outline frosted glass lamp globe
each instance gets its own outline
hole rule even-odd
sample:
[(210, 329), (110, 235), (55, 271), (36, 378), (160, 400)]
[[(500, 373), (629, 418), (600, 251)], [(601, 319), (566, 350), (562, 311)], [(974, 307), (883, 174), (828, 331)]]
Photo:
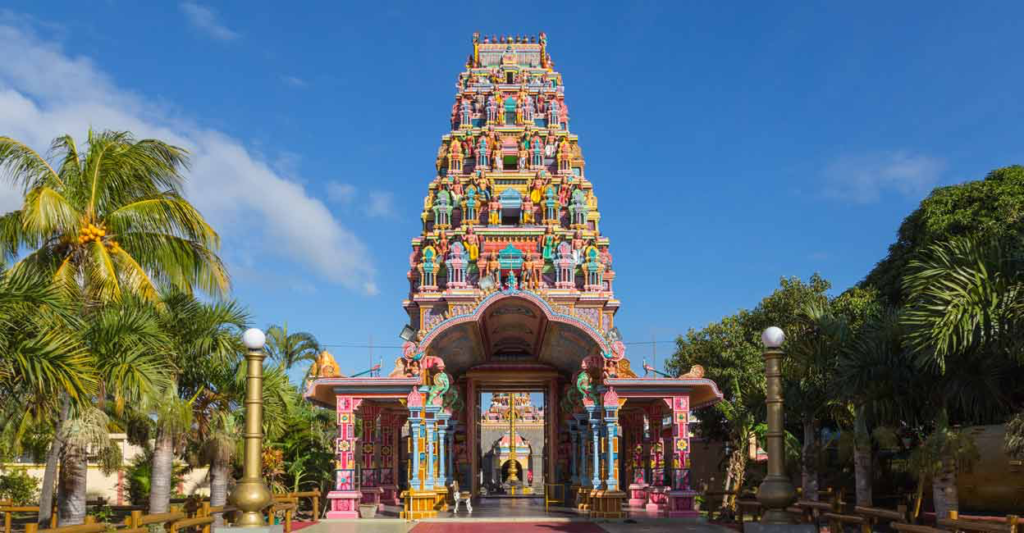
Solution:
[(249, 349), (254, 350), (261, 349), (265, 343), (265, 335), (259, 328), (250, 328), (244, 332), (242, 339), (245, 346)]
[(764, 330), (761, 336), (762, 343), (767, 348), (778, 348), (783, 344), (785, 337), (783, 330), (777, 327), (773, 326)]

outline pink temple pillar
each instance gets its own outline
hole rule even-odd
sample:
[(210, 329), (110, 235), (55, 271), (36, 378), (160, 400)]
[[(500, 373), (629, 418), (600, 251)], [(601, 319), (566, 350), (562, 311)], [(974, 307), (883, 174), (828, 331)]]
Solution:
[(327, 514), (327, 518), (331, 519), (340, 518), (358, 518), (358, 503), (363, 496), (356, 486), (355, 475), (356, 463), (355, 446), (356, 442), (355, 433), (355, 412), (362, 400), (347, 396), (336, 396), (336, 410), (338, 430), (338, 436), (335, 443), (336, 452), (335, 489), (327, 494), (327, 498), (330, 503), (330, 510)]
[(476, 429), (478, 421), (477, 416), (477, 402), (476, 387), (473, 378), (470, 378), (467, 383), (466, 406), (467, 404), (466, 429), (466, 440), (471, 463), (470, 473), (471, 479), (470, 484), (471, 496), (478, 494), (480, 477), (479, 472), (479, 457), (476, 439), (477, 435)]
[(380, 485), (378, 464), (377, 466), (379, 430), (378, 421), (380, 414), (380, 407), (370, 402), (364, 402), (360, 410), (360, 417), (362, 421), (362, 432), (361, 445), (358, 451), (361, 461), (361, 481), (359, 489), (362, 494), (361, 503), (381, 506), (381, 495), (383, 491)]
[(628, 444), (629, 448), (625, 450), (626, 459), (631, 468), (628, 488), (629, 494), (628, 506), (633, 507), (642, 507), (646, 504), (648, 484), (646, 478), (645, 465), (643, 453), (644, 445), (644, 412), (631, 412), (625, 420), (627, 424), (624, 428), (624, 436), (628, 436)]
[(662, 434), (663, 405), (660, 400), (652, 406), (648, 413), (649, 422), (648, 453), (651, 476), (647, 490), (647, 503), (644, 508), (650, 513), (657, 513), (668, 510), (668, 497), (669, 487), (664, 485), (664, 448)]
[(689, 476), (690, 468), (689, 402), (688, 395), (672, 398), (673, 427), (671, 445), (668, 451), (672, 467), (672, 489), (669, 493), (669, 518), (689, 518), (699, 516), (694, 507), (694, 501), (697, 493), (691, 489)]
[(398, 460), (399, 446), (399, 437), (404, 420), (402, 415), (393, 411), (386, 410), (381, 413), (380, 440), (380, 485), (383, 491), (381, 497), (382, 505), (401, 505), (400, 492), (397, 482), (399, 464)]

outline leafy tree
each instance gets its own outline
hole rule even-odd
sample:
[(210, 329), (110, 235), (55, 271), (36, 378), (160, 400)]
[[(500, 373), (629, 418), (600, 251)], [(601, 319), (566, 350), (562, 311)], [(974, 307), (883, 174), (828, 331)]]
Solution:
[(303, 332), (289, 333), (287, 321), (282, 325), (272, 325), (267, 328), (266, 336), (267, 338), (266, 349), (271, 358), (283, 365), (286, 370), (302, 361), (315, 361), (321, 349), (317, 340), (311, 333)]
[[(957, 508), (956, 477), (970, 451), (956, 425), (964, 423), (991, 423), (1004, 421), (1024, 404), (1024, 395), (1018, 385), (1024, 377), (1024, 353), (1021, 349), (1024, 332), (1024, 278), (1019, 257), (1007, 254), (1000, 242), (993, 238), (957, 237), (949, 241), (931, 245), (909, 263), (904, 283), (907, 300), (907, 310), (904, 317), (908, 342), (919, 368), (936, 376), (928, 397), (937, 410), (933, 431), (922, 448), (921, 475), (932, 478), (936, 510), (940, 515)], [(1007, 431), (1007, 445), (1015, 438), (1013, 431)]]
[(1024, 166), (1011, 166), (992, 171), (982, 180), (937, 188), (902, 223), (897, 233), (897, 239), (889, 248), (888, 254), (872, 270), (860, 285), (867, 287), (875, 287), (890, 306), (901, 305), (907, 296), (901, 285), (906, 269), (916, 254), (933, 244), (946, 241), (953, 237), (971, 235), (995, 240), (1018, 253), (1024, 248)]

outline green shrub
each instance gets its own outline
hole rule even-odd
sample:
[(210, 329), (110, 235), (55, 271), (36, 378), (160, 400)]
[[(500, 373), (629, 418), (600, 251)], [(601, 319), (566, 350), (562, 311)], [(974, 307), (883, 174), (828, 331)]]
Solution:
[(0, 500), (11, 500), (18, 505), (29, 505), (38, 502), (39, 484), (39, 480), (29, 475), (22, 469), (18, 469), (0, 475)]

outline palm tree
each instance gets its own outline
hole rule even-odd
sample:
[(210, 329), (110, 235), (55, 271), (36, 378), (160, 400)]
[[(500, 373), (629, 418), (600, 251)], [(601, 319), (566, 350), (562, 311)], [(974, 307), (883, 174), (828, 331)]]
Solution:
[(210, 303), (200, 302), (189, 294), (177, 293), (164, 298), (159, 320), (168, 340), (168, 350), (175, 365), (174, 384), (165, 391), (155, 410), (156, 428), (149, 509), (150, 513), (163, 513), (169, 510), (175, 449), (180, 449), (184, 443), (183, 438), (192, 425), (194, 402), (208, 389), (208, 377), (203, 371), (212, 365), (227, 365), (236, 360), (240, 351), (239, 332), (244, 327), (247, 316), (238, 304), (232, 301)]
[(787, 363), (790, 368), (787, 373), (786, 388), (787, 408), (799, 413), (803, 428), (802, 481), (804, 498), (816, 501), (818, 496), (818, 454), (819, 446), (818, 421), (823, 415), (841, 410), (834, 393), (836, 386), (836, 368), (841, 354), (848, 344), (850, 336), (849, 328), (844, 318), (833, 315), (827, 302), (813, 301), (805, 305), (802, 312), (803, 331), (789, 345)]
[(1022, 346), (1024, 341), (1024, 275), (1019, 258), (1006, 253), (997, 242), (982, 241), (969, 237), (959, 237), (927, 248), (909, 264), (903, 282), (908, 299), (904, 322), (908, 331), (908, 342), (921, 369), (937, 374), (932, 397), (938, 408), (933, 432), (925, 442), (921, 474), (932, 478), (936, 514), (942, 516), (957, 508), (956, 474), (972, 456), (971, 447), (963, 442), (965, 438), (950, 422), (981, 423), (1005, 420), (1015, 408), (1019, 409), (1024, 398), (1019, 391), (1019, 381), (1024, 371)]
[(283, 365), (286, 370), (301, 361), (314, 361), (321, 350), (319, 343), (311, 333), (305, 332), (289, 333), (287, 321), (282, 326), (272, 325), (267, 328), (267, 350), (269, 355)]
[(51, 514), (53, 493), (61, 444), (59, 439), (72, 402), (77, 404), (88, 400), (96, 386), (96, 369), (76, 331), (79, 323), (72, 307), (56, 285), (46, 277), (28, 270), (8, 271), (0, 263), (0, 406), (0, 430), (5, 437), (5, 447), (15, 452), (20, 449), (21, 439), (28, 427), (34, 423), (53, 427), (54, 441), (46, 455), (43, 489), (40, 499), (40, 521), (48, 524)]
[(872, 488), (873, 448), (872, 429), (900, 421), (915, 421), (923, 405), (913, 403), (916, 393), (913, 387), (923, 383), (919, 376), (919, 371), (902, 348), (902, 330), (898, 313), (890, 310), (871, 315), (843, 352), (838, 363), (837, 373), (840, 395), (847, 400), (854, 415), (853, 439), (856, 500), (858, 506), (871, 506), (873, 501)]
[[(231, 477), (232, 459), (236, 455), (241, 434), (240, 427), (233, 413), (223, 411), (218, 413), (209, 427), (209, 431), (201, 445), (201, 462), (209, 466), (210, 490), (210, 506), (224, 506), (227, 500), (228, 484)], [(214, 519), (217, 526), (224, 524), (222, 514), (217, 514)]]
[[(196, 288), (211, 294), (223, 294), (229, 286), (227, 273), (216, 252), (220, 238), (181, 193), (184, 179), (180, 171), (188, 166), (186, 151), (158, 140), (135, 140), (128, 132), (96, 132), (89, 131), (85, 152), (80, 152), (72, 136), (65, 135), (53, 140), (50, 157), (44, 157), (20, 141), (0, 136), (0, 174), (25, 190), (23, 207), (0, 217), (0, 252), (11, 256), (22, 246), (32, 250), (13, 267), (43, 273), (79, 295), (79, 313), (83, 318), (128, 295), (136, 295), (150, 302), (158, 302), (160, 290), (172, 288), (189, 294)], [(128, 387), (114, 390), (115, 400), (163, 389), (149, 386), (159, 377), (147, 373), (160, 365), (129, 345), (129, 356), (114, 354), (119, 359), (113, 364), (92, 351), (101, 369), (99, 402), (106, 401), (109, 377)], [(61, 513), (68, 524), (80, 523), (84, 518), (84, 509), (65, 507)], [(84, 500), (85, 484), (74, 484), (72, 488), (83, 492), (66, 501)], [(117, 344), (117, 340), (92, 337), (94, 341)], [(63, 454), (73, 462), (81, 458), (77, 454)]]

